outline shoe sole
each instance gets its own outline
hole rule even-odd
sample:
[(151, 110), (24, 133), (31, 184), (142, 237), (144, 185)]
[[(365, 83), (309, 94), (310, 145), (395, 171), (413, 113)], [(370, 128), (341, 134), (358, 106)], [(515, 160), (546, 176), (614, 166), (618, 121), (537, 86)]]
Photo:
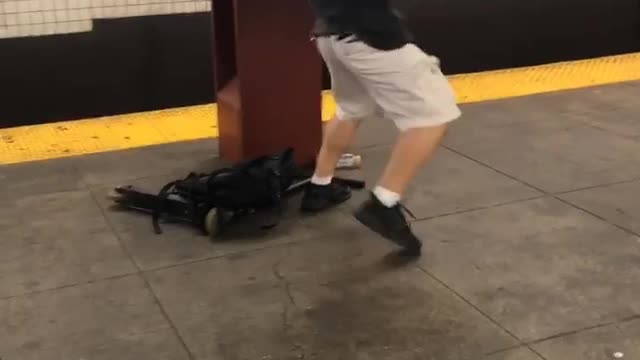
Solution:
[(408, 246), (408, 244), (398, 241), (389, 236), (386, 232), (382, 227), (376, 225), (377, 223), (368, 216), (361, 211), (359, 211), (354, 214), (354, 218), (363, 225), (370, 230), (391, 242), (402, 247)]
[(404, 243), (395, 239), (387, 234), (383, 228), (376, 226), (377, 222), (372, 220), (371, 217), (367, 216), (362, 211), (358, 211), (354, 213), (354, 218), (361, 224), (370, 230), (379, 235), (385, 239), (403, 248), (398, 253), (399, 256), (404, 257), (417, 257), (421, 255), (422, 244), (418, 242), (418, 245), (414, 244)]

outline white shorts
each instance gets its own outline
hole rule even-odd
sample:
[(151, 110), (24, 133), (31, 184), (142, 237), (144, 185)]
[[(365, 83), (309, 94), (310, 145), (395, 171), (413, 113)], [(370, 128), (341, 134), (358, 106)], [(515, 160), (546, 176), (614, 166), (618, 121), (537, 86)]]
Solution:
[(331, 75), (333, 93), (337, 107), (337, 120), (359, 120), (379, 116), (392, 120), (401, 131), (412, 128), (434, 126), (444, 124), (460, 117), (461, 113), (456, 103), (455, 95), (447, 79), (441, 72), (438, 59), (425, 53), (415, 45), (409, 44), (396, 50), (386, 51), (376, 49), (360, 41), (349, 39), (340, 40), (335, 36), (317, 38), (317, 45)]

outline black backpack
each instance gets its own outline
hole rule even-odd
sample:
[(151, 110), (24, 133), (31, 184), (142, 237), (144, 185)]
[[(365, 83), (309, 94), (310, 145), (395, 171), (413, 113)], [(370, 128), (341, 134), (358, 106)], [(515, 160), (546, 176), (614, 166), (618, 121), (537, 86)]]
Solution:
[[(161, 232), (158, 222), (161, 215), (170, 211), (167, 199), (176, 196), (185, 201), (191, 208), (190, 212), (195, 221), (200, 223), (208, 211), (214, 208), (231, 213), (236, 213), (268, 208), (276, 208), (280, 215), (282, 211), (282, 199), (284, 195), (295, 183), (308, 179), (308, 175), (295, 163), (293, 149), (287, 149), (278, 154), (263, 156), (247, 161), (231, 167), (219, 169), (209, 173), (191, 173), (183, 179), (171, 182), (164, 186), (158, 194), (160, 200), (156, 209), (152, 212), (154, 228), (157, 234)], [(264, 228), (276, 226), (277, 222), (268, 225)]]

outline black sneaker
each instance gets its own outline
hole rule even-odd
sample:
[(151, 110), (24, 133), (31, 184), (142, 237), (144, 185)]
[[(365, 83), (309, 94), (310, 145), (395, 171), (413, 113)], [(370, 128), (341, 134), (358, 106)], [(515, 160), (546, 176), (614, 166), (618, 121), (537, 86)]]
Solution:
[(347, 186), (333, 182), (328, 185), (318, 185), (310, 183), (307, 187), (304, 194), (301, 205), (301, 210), (304, 212), (317, 212), (340, 204), (350, 199), (351, 197), (351, 189)]
[(420, 256), (421, 252), (422, 244), (412, 231), (410, 225), (403, 214), (403, 210), (410, 212), (400, 204), (393, 207), (387, 207), (380, 202), (375, 195), (372, 194), (370, 199), (365, 202), (354, 214), (355, 218), (366, 227), (403, 248), (400, 253), (401, 256), (406, 256), (415, 257)]

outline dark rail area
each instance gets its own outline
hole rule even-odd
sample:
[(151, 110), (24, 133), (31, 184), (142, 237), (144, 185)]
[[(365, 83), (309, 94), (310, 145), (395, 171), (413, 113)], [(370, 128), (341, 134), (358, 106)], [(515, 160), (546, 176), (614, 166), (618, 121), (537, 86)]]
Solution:
[[(212, 65), (211, 13), (154, 16), (94, 21), (94, 31), (85, 33), (23, 38), (0, 39), (0, 82), (4, 89), (0, 109), (0, 127), (6, 127), (111, 115), (206, 103), (215, 100)], [(444, 72), (450, 74), (526, 66), (559, 61), (580, 59), (640, 51), (640, 0), (548, 0), (526, 1), (500, 0), (483, 1), (457, 0), (400, 0), (395, 3), (403, 11), (420, 47), (441, 58)]]

